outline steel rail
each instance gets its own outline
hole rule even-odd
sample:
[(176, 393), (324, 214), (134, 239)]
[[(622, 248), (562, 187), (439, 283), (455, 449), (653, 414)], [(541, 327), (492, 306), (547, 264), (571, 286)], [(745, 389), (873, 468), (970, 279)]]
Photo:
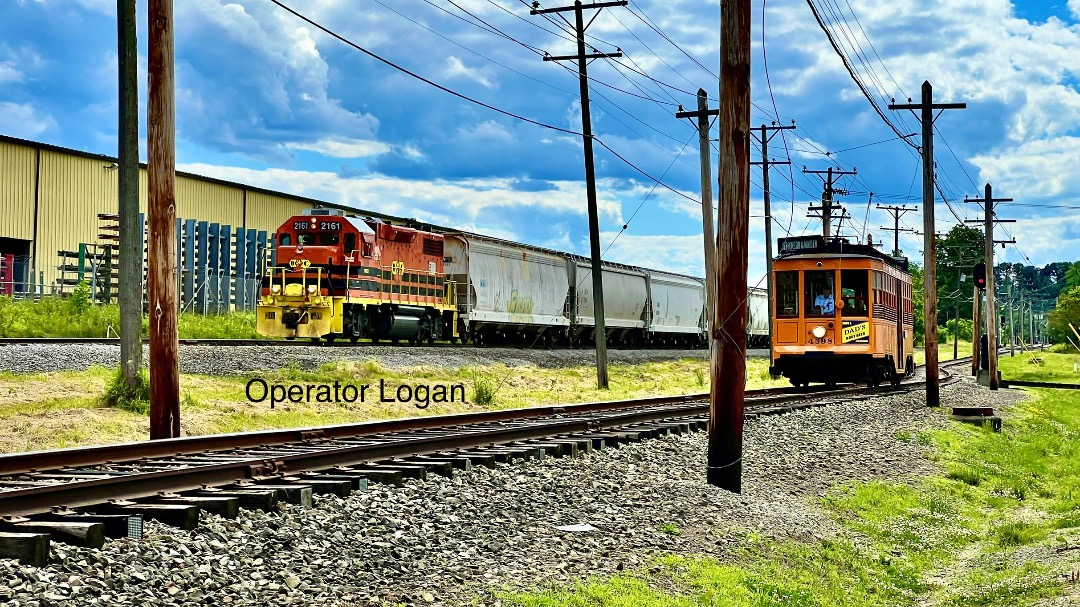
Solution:
[[(273, 474), (321, 470), (338, 466), (569, 434), (603, 430), (654, 421), (707, 416), (709, 411), (705, 393), (688, 395), (529, 408), (378, 421), (313, 428), (179, 438), (145, 442), (4, 455), (0, 457), (0, 476), (28, 475), (33, 480), (36, 471), (51, 469), (74, 478), (91, 473), (91, 478), (0, 491), (0, 516), (21, 516), (44, 513), (55, 507), (81, 508), (114, 499), (138, 499), (166, 492), (182, 492)], [(922, 388), (921, 382), (909, 381), (896, 386), (811, 390), (754, 390), (750, 411), (781, 405), (791, 401), (915, 391)], [(229, 461), (206, 464), (205, 459), (167, 469), (110, 475), (109, 471), (76, 470), (72, 468), (128, 462), (145, 462), (148, 458), (208, 454), (231, 456)], [(369, 438), (371, 442), (361, 444), (336, 442), (346, 438)], [(437, 428), (445, 432), (437, 434), (422, 433)], [(260, 448), (270, 451), (271, 455), (256, 451)], [(245, 455), (244, 449), (257, 450)]]

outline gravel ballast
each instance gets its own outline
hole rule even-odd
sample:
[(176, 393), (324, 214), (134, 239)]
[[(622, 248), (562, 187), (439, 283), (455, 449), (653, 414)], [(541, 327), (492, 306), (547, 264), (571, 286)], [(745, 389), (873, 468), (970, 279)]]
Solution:
[[(510, 366), (534, 365), (545, 369), (595, 364), (595, 352), (588, 349), (532, 349), (463, 347), (354, 346), (225, 346), (180, 345), (181, 372), (211, 375), (229, 375), (296, 366), (311, 370), (323, 364), (341, 360), (376, 360), (385, 367), (392, 369), (419, 366), (449, 368), (503, 364)], [(114, 368), (119, 362), (119, 346), (108, 344), (43, 344), (39, 345), (9, 345), (0, 347), (0, 370), (18, 373), (31, 373), (84, 370), (96, 365)], [(609, 362), (628, 364), (689, 358), (707, 359), (707, 350), (614, 350), (609, 350)], [(767, 350), (750, 350), (750, 357), (768, 357)], [(144, 346), (144, 362), (148, 354), (148, 348)]]
[[(811, 540), (833, 536), (838, 528), (816, 504), (825, 489), (848, 480), (899, 479), (933, 472), (922, 445), (896, 439), (897, 431), (917, 432), (946, 424), (944, 411), (927, 409), (922, 392), (876, 397), (747, 421), (745, 432), (743, 496), (731, 494), (705, 484), (706, 434), (671, 436), (570, 458), (533, 461), (408, 482), (401, 489), (378, 484), (345, 498), (322, 498), (308, 511), (289, 506), (272, 514), (244, 511), (232, 522), (208, 515), (196, 530), (188, 533), (148, 522), (146, 539), (111, 541), (100, 551), (54, 544), (55, 562), (42, 570), (0, 560), (0, 588), (9, 587), (10, 605), (266, 605), (473, 604), (494, 605), (494, 593), (646, 566), (652, 555), (672, 552), (723, 555), (749, 530), (776, 537)], [(943, 388), (943, 405), (1004, 405), (1023, 396), (1007, 389), (995, 394), (966, 382)], [(570, 532), (556, 530), (557, 525), (590, 524), (594, 531)], [(659, 530), (665, 523), (677, 526), (678, 536)]]

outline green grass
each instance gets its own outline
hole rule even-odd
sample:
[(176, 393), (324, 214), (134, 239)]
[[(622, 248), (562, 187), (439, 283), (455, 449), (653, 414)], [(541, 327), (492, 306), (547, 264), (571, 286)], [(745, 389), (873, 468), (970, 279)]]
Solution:
[[(770, 606), (857, 607), (930, 605), (1034, 606), (1070, 591), (1062, 575), (1080, 566), (1080, 554), (1053, 550), (1062, 544), (1077, 545), (1080, 535), (1080, 394), (1035, 390), (1035, 399), (1012, 408), (1002, 433), (954, 422), (947, 430), (918, 432), (916, 443), (927, 447), (944, 472), (909, 484), (894, 482), (847, 483), (830, 489), (821, 503), (843, 528), (836, 538), (811, 542), (764, 538), (747, 533), (739, 549), (722, 561), (695, 555), (672, 555), (658, 558), (648, 568), (607, 578), (596, 577), (568, 586), (551, 586), (505, 596), (506, 604), (533, 607), (564, 605), (598, 607), (645, 605), (756, 607)], [(911, 435), (904, 430), (896, 438), (909, 443)]]
[[(1080, 383), (1080, 372), (1074, 372), (1074, 364), (1080, 365), (1080, 355), (1073, 353), (1066, 353), (1047, 351), (1021, 352), (1017, 350), (1014, 356), (1010, 356), (1006, 353), (999, 356), (998, 363), (1002, 378), (1006, 381), (1010, 379), (1016, 380), (1070, 383)], [(1039, 359), (1039, 363), (1032, 362), (1033, 357)]]
[[(94, 305), (80, 297), (64, 299), (56, 297), (44, 297), (36, 302), (29, 300), (14, 300), (0, 295), (0, 338), (60, 338), (64, 337), (85, 338), (115, 336), (120, 328), (119, 305)], [(187, 339), (253, 339), (259, 337), (255, 330), (255, 312), (230, 312), (218, 315), (201, 315), (186, 313), (179, 316), (178, 323), (179, 337)], [(148, 319), (143, 316), (141, 333), (144, 338), (148, 335)]]

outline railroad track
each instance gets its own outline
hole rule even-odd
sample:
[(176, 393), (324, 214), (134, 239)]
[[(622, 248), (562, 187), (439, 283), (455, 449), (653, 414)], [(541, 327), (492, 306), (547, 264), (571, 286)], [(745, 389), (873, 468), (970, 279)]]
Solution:
[[(178, 340), (179, 345), (225, 347), (248, 346), (275, 347), (335, 347), (339, 348), (380, 346), (385, 347), (413, 347), (467, 349), (473, 348), (478, 349), (504, 348), (509, 349), (572, 349), (567, 346), (533, 346), (523, 343), (489, 344), (436, 342), (413, 345), (404, 340), (399, 343), (393, 343), (386, 340), (375, 342), (368, 340), (353, 342), (346, 340), (312, 342), (308, 339), (287, 340), (283, 339), (200, 339), (186, 338)], [(120, 345), (119, 338), (0, 338), (0, 346), (45, 345)], [(610, 345), (609, 349), (643, 349), (652, 350), (657, 349), (703, 351), (705, 348), (693, 348), (657, 345), (653, 346), (630, 346)], [(579, 349), (589, 349), (588, 344)], [(149, 340), (142, 340), (146, 345)]]
[[(0, 558), (18, 558), (28, 563), (45, 563), (50, 539), (99, 548), (107, 537), (130, 536), (132, 525), (145, 517), (190, 530), (198, 524), (200, 510), (234, 517), (240, 507), (270, 510), (279, 500), (310, 506), (313, 494), (327, 493), (343, 496), (372, 482), (402, 483), (404, 478), (433, 474), (452, 475), (454, 470), (524, 458), (561, 457), (671, 433), (683, 433), (708, 427), (708, 394), (541, 407), (380, 421), (312, 428), (203, 436), (59, 450), (0, 455)], [(837, 400), (922, 389), (922, 382), (912, 378), (899, 386), (748, 390), (745, 410), (748, 418), (826, 405)]]

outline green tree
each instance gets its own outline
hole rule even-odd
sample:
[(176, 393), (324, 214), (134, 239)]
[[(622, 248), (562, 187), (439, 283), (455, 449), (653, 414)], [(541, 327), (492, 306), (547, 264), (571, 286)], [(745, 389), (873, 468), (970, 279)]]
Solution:
[(1069, 327), (1070, 323), (1080, 331), (1080, 285), (1064, 289), (1058, 298), (1056, 309), (1049, 313), (1047, 329), (1051, 339), (1056, 343), (1069, 343), (1067, 338), (1071, 338), (1073, 342), (1077, 342), (1076, 336)]
[(1066, 271), (1064, 278), (1065, 288), (1076, 287), (1080, 287), (1080, 260), (1071, 264)]
[[(946, 236), (937, 240), (937, 262), (938, 324), (942, 325), (953, 316), (953, 308), (959, 306), (959, 318), (972, 318), (972, 270), (974, 265), (985, 259), (984, 236), (982, 230), (957, 223)], [(964, 280), (959, 279), (962, 274)]]
[(924, 335), (925, 331), (924, 304), (924, 274), (922, 268), (914, 264), (910, 264), (909, 269), (912, 279), (913, 313), (913, 334), (916, 345), (921, 345), (925, 342)]

